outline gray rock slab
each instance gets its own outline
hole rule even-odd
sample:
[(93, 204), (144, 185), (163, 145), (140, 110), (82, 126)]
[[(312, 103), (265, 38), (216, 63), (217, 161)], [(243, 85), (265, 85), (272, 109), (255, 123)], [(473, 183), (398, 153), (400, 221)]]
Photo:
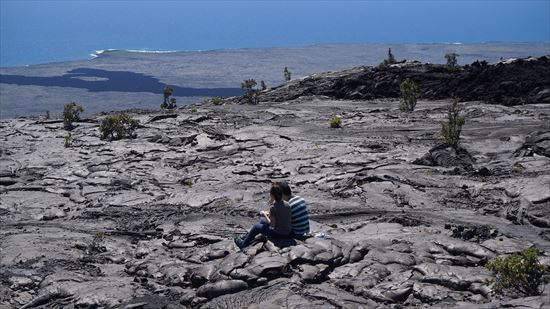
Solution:
[(498, 237), (493, 239), (489, 239), (480, 244), (494, 252), (502, 254), (507, 254), (516, 253), (525, 249), (533, 245), (528, 242), (512, 239), (508, 237)]
[(287, 267), (290, 261), (287, 257), (279, 255), (279, 254), (266, 251), (258, 254), (254, 257), (250, 263), (245, 269), (256, 276), (263, 277), (279, 277), (287, 271)]
[(410, 254), (387, 250), (373, 249), (363, 258), (375, 261), (382, 264), (392, 264), (390, 263), (400, 264), (408, 266), (416, 265), (416, 261), (413, 255)]
[[(442, 285), (451, 289), (464, 291), (469, 290), (473, 283), (485, 284), (491, 277), (489, 271), (484, 268), (478, 267), (474, 268), (470, 267), (454, 266), (435, 264), (424, 263), (414, 267), (414, 269), (420, 272), (423, 276), (421, 280), (423, 282)], [(472, 288), (478, 289), (475, 286)]]
[(239, 280), (223, 280), (213, 283), (209, 283), (202, 286), (197, 290), (197, 295), (200, 297), (205, 297), (209, 299), (214, 298), (221, 295), (235, 293), (247, 289), (248, 287), (247, 283), (243, 281)]

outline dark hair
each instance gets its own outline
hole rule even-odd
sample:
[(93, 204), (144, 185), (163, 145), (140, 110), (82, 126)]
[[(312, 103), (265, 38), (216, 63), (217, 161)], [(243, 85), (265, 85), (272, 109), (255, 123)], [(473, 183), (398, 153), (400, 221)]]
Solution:
[(274, 184), (271, 188), (270, 193), (275, 199), (278, 203), (279, 202), (282, 200), (282, 195), (283, 195), (280, 187), (279, 187)]
[(291, 190), (287, 182), (278, 182), (277, 185), (281, 190), (283, 195), (289, 196), (289, 198), (292, 194)]

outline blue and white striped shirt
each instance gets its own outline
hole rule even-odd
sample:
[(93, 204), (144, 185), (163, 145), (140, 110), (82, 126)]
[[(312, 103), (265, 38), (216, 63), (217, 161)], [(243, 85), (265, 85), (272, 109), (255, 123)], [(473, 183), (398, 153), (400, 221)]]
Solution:
[(288, 201), (291, 208), (291, 219), (292, 231), (294, 235), (303, 235), (310, 232), (309, 225), (309, 218), (305, 200), (299, 196), (293, 195)]

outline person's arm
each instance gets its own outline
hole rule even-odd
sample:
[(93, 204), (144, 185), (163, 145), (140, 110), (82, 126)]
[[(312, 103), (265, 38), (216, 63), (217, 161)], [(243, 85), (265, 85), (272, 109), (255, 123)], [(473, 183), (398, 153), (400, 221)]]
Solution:
[(263, 216), (269, 225), (272, 225), (272, 221), (268, 212), (266, 211), (262, 211), (261, 210), (260, 215)]

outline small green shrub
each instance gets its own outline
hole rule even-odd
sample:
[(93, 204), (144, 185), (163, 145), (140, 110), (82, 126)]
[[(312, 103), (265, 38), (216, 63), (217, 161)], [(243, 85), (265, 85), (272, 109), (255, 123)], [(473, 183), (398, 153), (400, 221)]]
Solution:
[(104, 118), (101, 123), (99, 128), (101, 135), (101, 140), (119, 140), (125, 138), (135, 138), (136, 136), (135, 130), (136, 130), (139, 124), (139, 121), (126, 114), (119, 114), (115, 115), (109, 115)]
[(70, 130), (74, 129), (73, 122), (81, 120), (80, 119), (80, 113), (83, 112), (83, 108), (75, 102), (69, 102), (71, 103), (67, 103), (64, 107), (63, 114), (63, 121), (64, 127), (66, 130)]
[(217, 97), (212, 97), (210, 100), (213, 105), (219, 105), (223, 104), (224, 101), (222, 97), (216, 96)]
[(341, 117), (337, 116), (335, 116), (331, 118), (329, 124), (330, 128), (341, 128), (342, 124), (342, 120)]
[(289, 68), (285, 67), (283, 72), (284, 80), (288, 82), (289, 81), (291, 80), (291, 72), (287, 69)]
[(64, 136), (64, 147), (67, 148), (71, 148), (73, 145), (73, 141), (72, 134), (70, 132), (66, 132), (68, 133)]
[(492, 272), (495, 277), (491, 282), (495, 284), (493, 287), (495, 292), (500, 293), (506, 290), (511, 290), (529, 296), (534, 296), (542, 294), (543, 285), (549, 281), (549, 268), (538, 261), (539, 250), (535, 247), (531, 247), (524, 250), (518, 254), (514, 254), (503, 257), (498, 257), (488, 262), (485, 266)]
[(172, 98), (173, 92), (173, 88), (172, 88), (168, 85), (164, 87), (163, 91), (163, 95), (164, 99), (160, 106), (162, 110), (163, 109), (166, 109), (171, 110), (176, 108), (177, 107), (176, 102), (176, 98)]
[(87, 254), (92, 255), (105, 252), (107, 251), (106, 247), (103, 245), (104, 241), (107, 237), (106, 233), (102, 231), (99, 231), (95, 233), (95, 234), (87, 248), (85, 252)]
[(408, 111), (414, 111), (417, 103), (417, 100), (420, 96), (420, 91), (415, 83), (409, 78), (408, 78), (400, 84), (400, 95), (401, 97), (400, 102), (400, 106), (401, 110)]
[(163, 89), (163, 93), (165, 100), (168, 100), (173, 93), (173, 88), (168, 85), (166, 85)]
[(198, 111), (197, 108), (194, 107), (190, 109), (189, 112), (194, 113), (196, 113)]
[(257, 104), (258, 102), (258, 90), (254, 88), (256, 87), (257, 83), (254, 79), (248, 79), (243, 81), (241, 84), (241, 87), (245, 92), (244, 96), (246, 100), (249, 104)]
[(445, 67), (450, 71), (456, 71), (458, 67), (457, 62), (457, 58), (459, 55), (455, 53), (448, 53), (446, 54), (445, 55), (446, 63)]
[(447, 118), (447, 122), (443, 122), (439, 137), (442, 142), (450, 146), (455, 147), (458, 145), (460, 137), (462, 127), (465, 123), (465, 119), (459, 115), (462, 109), (458, 103), (458, 98), (454, 98), (452, 104), (449, 105), (448, 109)]
[(253, 79), (245, 79), (247, 80), (243, 80), (241, 84), (241, 88), (246, 91), (246, 90), (250, 90), (254, 88), (257, 84), (257, 82)]
[(388, 54), (386, 59), (385, 59), (380, 63), (380, 67), (385, 67), (396, 62), (394, 55), (392, 53), (391, 48), (388, 49)]

